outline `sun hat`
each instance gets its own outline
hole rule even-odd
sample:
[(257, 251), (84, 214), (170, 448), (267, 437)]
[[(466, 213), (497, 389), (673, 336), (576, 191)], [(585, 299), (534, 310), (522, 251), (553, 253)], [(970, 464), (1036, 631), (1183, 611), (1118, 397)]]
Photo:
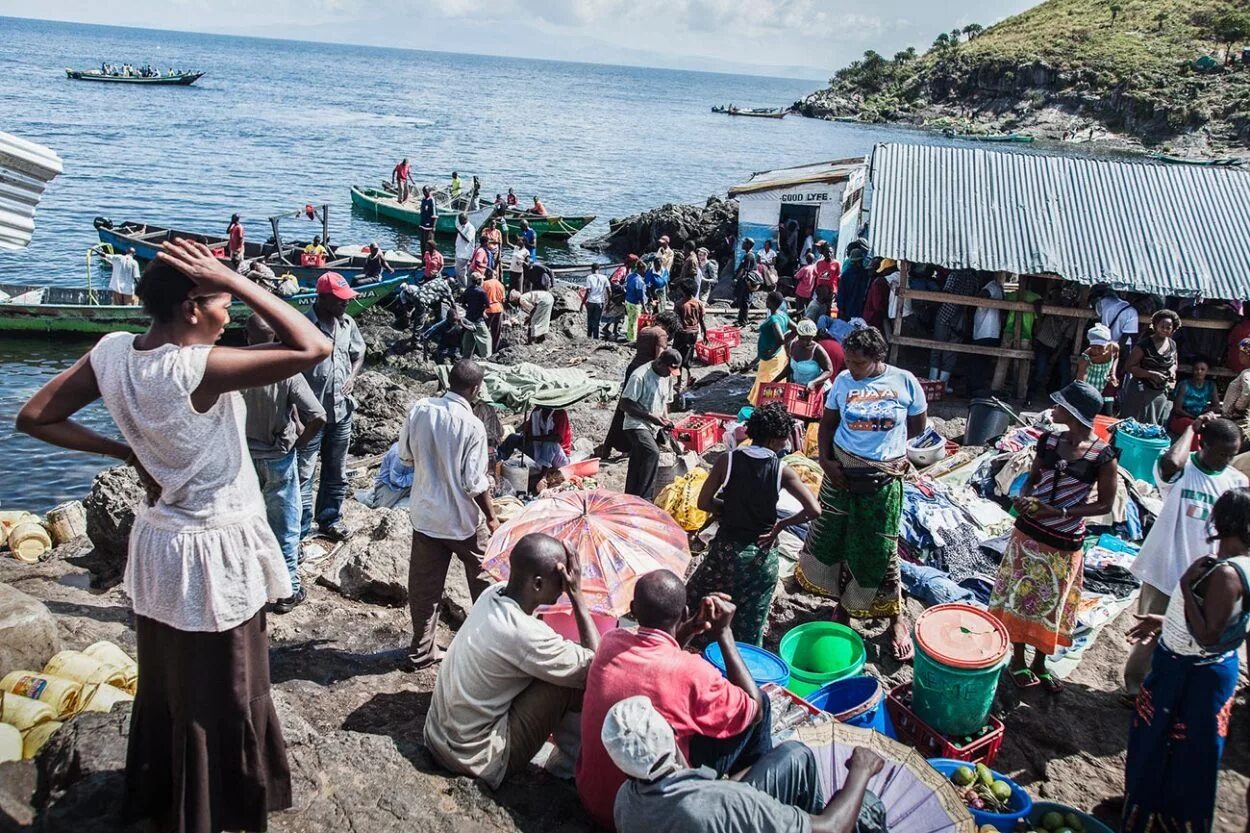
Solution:
[(671, 726), (656, 710), (648, 697), (639, 695), (619, 701), (608, 710), (601, 732), (601, 739), (608, 754), (614, 763), (626, 776), (645, 781), (653, 781), (679, 768), (675, 737)]
[(817, 334), (817, 326), (812, 320), (805, 318), (797, 323), (796, 328), (798, 336), (803, 337), (815, 337)]
[(896, 260), (889, 258), (883, 258), (877, 271), (878, 274), (883, 274), (896, 268), (897, 264)]
[(316, 284), (316, 294), (321, 295), (329, 294), (341, 300), (351, 300), (357, 297), (359, 293), (354, 290), (343, 276), (335, 272), (327, 272), (319, 277)]
[(1092, 346), (1105, 345), (1111, 341), (1111, 331), (1106, 325), (1100, 323), (1092, 325), (1087, 332), (1088, 339)]
[(1103, 406), (1103, 398), (1101, 393), (1091, 385), (1082, 381), (1074, 381), (1059, 391), (1052, 394), (1051, 399), (1070, 413), (1086, 427), (1093, 427), (1094, 418), (1099, 415)]

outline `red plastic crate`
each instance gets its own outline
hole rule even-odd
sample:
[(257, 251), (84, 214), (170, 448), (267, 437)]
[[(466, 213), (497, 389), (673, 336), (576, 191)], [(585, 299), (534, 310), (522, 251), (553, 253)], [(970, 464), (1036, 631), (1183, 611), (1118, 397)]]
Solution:
[(706, 365), (716, 365), (728, 363), (730, 355), (730, 345), (716, 341), (695, 343), (695, 354)]
[(762, 384), (759, 389), (757, 405), (761, 406), (774, 402), (782, 402), (791, 415), (802, 418), (818, 418), (823, 414), (824, 401), (820, 391), (813, 392), (808, 390), (806, 386), (792, 383), (778, 382)]
[(742, 340), (740, 328), (730, 325), (726, 325), (719, 327), (707, 328), (707, 340), (710, 342), (714, 341), (722, 343), (732, 348), (741, 345)]
[(992, 765), (1000, 750), (1005, 732), (1004, 724), (991, 715), (987, 724), (973, 740), (961, 745), (941, 734), (929, 726), (910, 709), (912, 683), (904, 683), (893, 689), (888, 695), (886, 705), (899, 741), (915, 748), (926, 758), (946, 758)]
[(724, 430), (723, 426), (719, 420), (714, 417), (703, 415), (693, 414), (685, 417), (675, 425), (672, 431), (672, 437), (681, 442), (690, 450), (701, 453), (722, 440)]
[(943, 399), (945, 394), (945, 383), (939, 380), (921, 380), (920, 383), (928, 401), (938, 401)]

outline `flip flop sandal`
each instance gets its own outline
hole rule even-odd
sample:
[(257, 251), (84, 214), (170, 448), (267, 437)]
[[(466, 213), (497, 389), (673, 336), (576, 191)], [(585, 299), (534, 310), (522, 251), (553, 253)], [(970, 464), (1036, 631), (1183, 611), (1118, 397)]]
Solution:
[(1039, 685), (1040, 681), (1031, 669), (1027, 668), (1010, 671), (1011, 678), (1013, 682), (1018, 689), (1027, 689)]
[(1064, 687), (1062, 683), (1049, 670), (1036, 675), (1039, 682), (1048, 693), (1055, 694), (1061, 693)]

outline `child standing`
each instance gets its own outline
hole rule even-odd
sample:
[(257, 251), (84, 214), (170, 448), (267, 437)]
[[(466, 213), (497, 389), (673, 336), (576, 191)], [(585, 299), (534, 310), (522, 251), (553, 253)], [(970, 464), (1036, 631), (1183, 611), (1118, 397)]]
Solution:
[(1119, 380), (1116, 374), (1119, 355), (1119, 345), (1112, 340), (1110, 329), (1102, 323), (1091, 326), (1087, 333), (1089, 346), (1081, 355), (1077, 365), (1076, 380), (1085, 382), (1103, 394), (1103, 414), (1110, 414), (1114, 403), (1115, 393), (1119, 386)]

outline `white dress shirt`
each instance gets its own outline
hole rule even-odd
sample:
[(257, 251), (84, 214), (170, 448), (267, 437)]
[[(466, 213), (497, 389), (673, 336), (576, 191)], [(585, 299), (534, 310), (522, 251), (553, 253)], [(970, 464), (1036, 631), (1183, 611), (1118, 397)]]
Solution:
[(458, 394), (449, 391), (441, 396), (423, 399), (412, 408), (399, 440), (399, 459), (414, 469), (410, 513), (413, 529), (429, 537), (451, 540), (464, 540), (474, 535), (482, 520), (482, 512), (472, 498), (490, 489), (487, 473), (487, 438), (484, 426), (473, 413), (470, 403)]

